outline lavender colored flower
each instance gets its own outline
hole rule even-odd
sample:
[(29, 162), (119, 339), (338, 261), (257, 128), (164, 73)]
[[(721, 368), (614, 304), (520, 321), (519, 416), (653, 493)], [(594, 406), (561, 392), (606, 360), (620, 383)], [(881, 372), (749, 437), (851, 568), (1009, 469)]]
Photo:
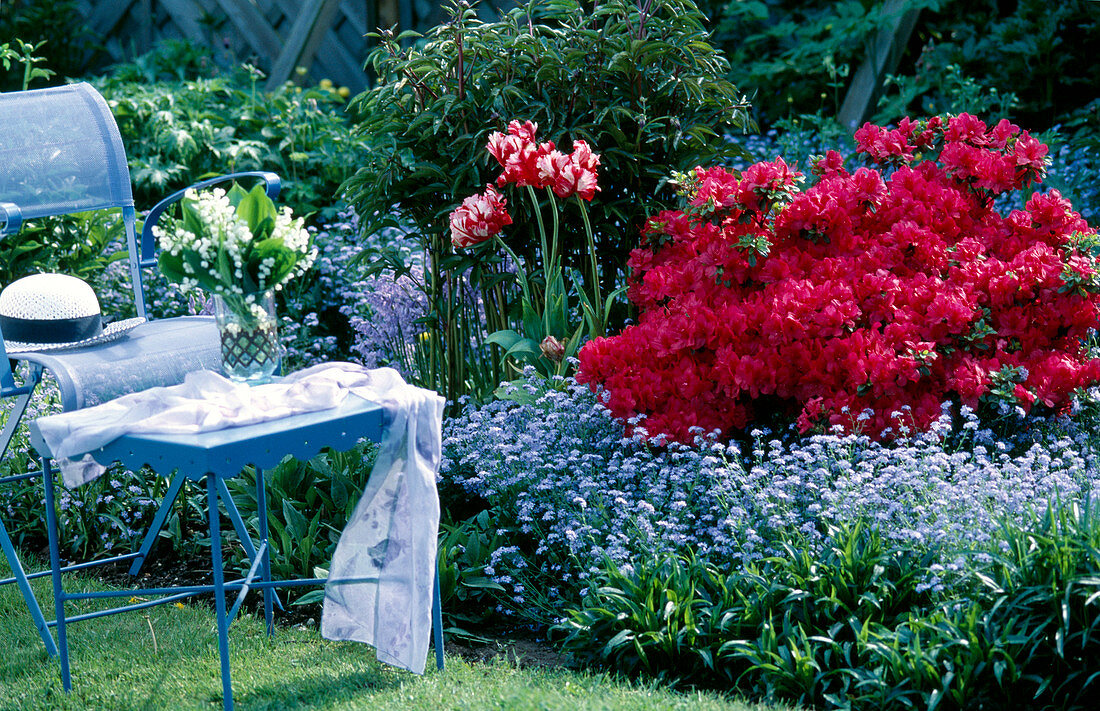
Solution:
[(514, 524), (527, 544), (521, 547), (527, 564), (570, 595), (590, 578), (592, 563), (607, 560), (622, 567), (652, 552), (687, 550), (719, 566), (736, 567), (782, 552), (781, 542), (794, 536), (813, 551), (822, 548), (831, 525), (861, 521), (877, 527), (894, 546), (937, 553), (939, 566), (927, 572), (924, 587), (940, 590), (967, 567), (959, 551), (989, 552), (997, 545), (992, 535), (1004, 519), (1023, 521), (1035, 510), (1056, 503), (1084, 499), (1100, 485), (1100, 456), (1096, 441), (1071, 422), (1034, 420), (1012, 440), (999, 440), (965, 409), (960, 417), (965, 426), (953, 428), (948, 407), (933, 430), (884, 445), (861, 436), (820, 435), (804, 438), (792, 433), (755, 430), (749, 443), (724, 445), (708, 434), (694, 447), (663, 443), (664, 437), (628, 438), (594, 393), (568, 379), (540, 380), (529, 373), (527, 382), (510, 399), (470, 408), (445, 424), (442, 488), (486, 500), (504, 525)]

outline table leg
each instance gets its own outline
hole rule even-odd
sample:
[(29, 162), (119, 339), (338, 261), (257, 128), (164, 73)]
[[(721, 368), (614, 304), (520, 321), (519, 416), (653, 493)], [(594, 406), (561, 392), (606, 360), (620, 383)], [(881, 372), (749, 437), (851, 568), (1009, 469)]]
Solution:
[(434, 577), (432, 607), (432, 615), (434, 643), (436, 655), (437, 669), (442, 671), (444, 667), (443, 632), (442, 626), (441, 605), (441, 590), (437, 563)]
[[(257, 501), (257, 511), (259, 527), (260, 545), (263, 550), (263, 560), (261, 564), (263, 582), (271, 582), (270, 550), (266, 500), (265, 477), (263, 469), (257, 466), (256, 471)], [(273, 599), (274, 591), (272, 587), (266, 585), (263, 590), (263, 601), (265, 620), (269, 636), (273, 636), (274, 631), (273, 622)]]
[(67, 634), (65, 616), (65, 593), (62, 585), (56, 514), (54, 499), (54, 480), (51, 460), (43, 456), (42, 465), (48, 539), (55, 608), (57, 639), (63, 687), (67, 693), (72, 690), (67, 640)]
[(130, 576), (136, 576), (140, 571), (153, 546), (156, 542), (173, 505), (178, 497), (181, 489), (186, 480), (186, 476), (177, 472), (173, 477), (168, 490), (157, 511), (140, 547), (138, 556), (134, 560), (129, 570)]
[(241, 544), (250, 560), (254, 560), (256, 556), (256, 549), (245, 524), (223, 478), (219, 477), (217, 482), (219, 491), (228, 517), (236, 530)]
[(217, 475), (208, 472), (206, 477), (207, 483), (208, 512), (212, 568), (218, 636), (219, 655), (223, 690), (223, 706), (226, 711), (232, 711), (233, 705), (228, 646), (228, 627), (225, 597), (218, 500)]

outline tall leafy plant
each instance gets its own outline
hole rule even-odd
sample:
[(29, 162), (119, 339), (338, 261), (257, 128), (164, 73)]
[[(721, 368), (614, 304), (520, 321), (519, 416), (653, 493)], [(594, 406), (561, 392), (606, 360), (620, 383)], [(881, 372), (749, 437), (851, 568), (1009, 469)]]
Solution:
[(880, 0), (775, 0), (746, 2), (741, 0), (727, 2), (708, 0), (706, 5), (715, 28), (716, 43), (728, 51), (733, 74), (754, 99), (754, 109), (762, 123), (770, 124), (789, 116), (820, 113), (832, 116), (839, 110), (851, 77), (870, 52), (877, 33), (897, 18), (897, 13), (917, 9), (937, 9), (944, 0), (908, 0), (900, 8)]
[[(357, 97), (351, 105), (359, 133), (367, 145), (359, 171), (344, 187), (362, 216), (376, 216), (364, 228), (373, 232), (398, 212), (411, 226), (427, 256), (428, 271), (421, 285), (429, 298), (428, 331), (429, 369), (423, 382), (453, 398), (467, 392), (483, 396), (500, 381), (499, 361), (484, 344), (485, 331), (502, 327), (478, 313), (484, 290), (509, 288), (515, 301), (515, 275), (499, 256), (454, 253), (447, 232), (449, 211), (468, 194), (482, 190), (496, 173), (483, 149), (490, 134), (514, 120), (535, 122), (543, 139), (566, 145), (565, 137), (601, 147), (602, 193), (590, 216), (600, 262), (598, 273), (604, 293), (610, 293), (647, 210), (673, 198), (664, 181), (668, 171), (740, 153), (724, 134), (750, 125), (746, 102), (724, 76), (729, 66), (703, 28), (703, 17), (692, 0), (534, 0), (493, 22), (482, 22), (464, 1), (451, 6), (451, 21), (430, 31), (415, 48), (401, 45), (411, 35), (383, 35), (369, 62), (379, 78), (378, 86)], [(574, 209), (563, 214), (562, 260), (566, 267), (582, 267), (588, 252), (580, 213)], [(517, 206), (510, 231), (520, 259), (533, 259), (539, 242), (534, 208)], [(404, 274), (404, 260), (383, 253), (378, 265)]]

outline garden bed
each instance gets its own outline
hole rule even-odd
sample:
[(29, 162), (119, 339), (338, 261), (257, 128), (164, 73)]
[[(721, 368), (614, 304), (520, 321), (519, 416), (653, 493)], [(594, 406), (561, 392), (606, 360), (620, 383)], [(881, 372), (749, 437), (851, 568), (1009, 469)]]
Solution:
[[(146, 86), (133, 66), (98, 82), (122, 116), (136, 189), (144, 202), (221, 164), (276, 170), (288, 177), (284, 199), (309, 218), (318, 258), (308, 275), (280, 293), (287, 370), (330, 359), (394, 367), (410, 381), (449, 396), (439, 483), (443, 512), (439, 567), (449, 651), (479, 661), (500, 658), (542, 668), (574, 661), (628, 676), (833, 708), (1089, 707), (1100, 671), (1100, 533), (1095, 502), (1100, 480), (1100, 238), (1088, 221), (1097, 215), (1091, 105), (1066, 113), (1066, 128), (1033, 135), (1003, 118), (1016, 98), (975, 84), (953, 64), (945, 92), (903, 77), (884, 106), (948, 99), (948, 114), (860, 127), (853, 141), (817, 108), (822, 87), (791, 86), (792, 107), (777, 102), (755, 113), (774, 121), (764, 136), (744, 138), (754, 115), (705, 29), (709, 20), (688, 0), (637, 5), (614, 1), (595, 17), (566, 1), (544, 8), (552, 33), (519, 10), (490, 22), (458, 4), (452, 21), (411, 46), (385, 33), (373, 61), (379, 84), (353, 102), (348, 121), (341, 96), (319, 85), (256, 94), (254, 69)], [(373, 448), (281, 463), (268, 477), (276, 578), (324, 568), (373, 462)], [(837, 25), (829, 7), (731, 3), (725, 14), (764, 13), (742, 26), (720, 26), (741, 56), (790, 34), (803, 54), (778, 49), (786, 70), (828, 72), (834, 94), (846, 72), (833, 63), (870, 37), (871, 11)], [(63, 268), (99, 281), (106, 311), (124, 316), (128, 273), (109, 254), (124, 249), (112, 217), (30, 223), (10, 269)], [(163, 479), (115, 470), (102, 483), (58, 497), (68, 556), (101, 557), (130, 540), (166, 485)], [(154, 583), (206, 582), (207, 555), (194, 536), (204, 503), (185, 491), (144, 577)], [(29, 487), (3, 496), (17, 538), (31, 547), (41, 543), (41, 502)], [(151, 301), (156, 316), (205, 306), (157, 283)], [(248, 472), (229, 487), (246, 521), (254, 509)], [(277, 614), (281, 626), (316, 625), (316, 605)], [(17, 442), (4, 467), (33, 469), (25, 442)], [(766, 82), (776, 67), (762, 57), (750, 76)], [(1081, 14), (1078, 2), (1044, 15), (1059, 21)], [(127, 586), (124, 565), (102, 579)], [(341, 182), (354, 209), (331, 199)], [(764, 20), (774, 16), (806, 19), (795, 27)], [(996, 21), (996, 32), (1011, 32), (1016, 17)], [(928, 45), (929, 63), (948, 51)]]

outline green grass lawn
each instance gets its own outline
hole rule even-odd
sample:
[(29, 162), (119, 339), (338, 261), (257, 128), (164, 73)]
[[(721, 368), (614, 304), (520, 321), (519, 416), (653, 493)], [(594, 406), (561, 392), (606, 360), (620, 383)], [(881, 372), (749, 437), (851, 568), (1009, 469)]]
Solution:
[[(448, 656), (444, 673), (435, 671), (433, 663), (422, 678), (375, 662), (373, 650), (362, 644), (324, 641), (315, 629), (277, 629), (273, 639), (266, 636), (261, 619), (246, 615), (230, 628), (230, 648), (235, 702), (240, 709), (360, 709), (383, 710), (500, 709), (534, 709), (550, 711), (689, 709), (696, 711), (763, 711), (789, 708), (784, 706), (744, 704), (712, 694), (678, 693), (652, 686), (633, 685), (602, 676), (569, 671), (530, 669), (501, 661), (486, 664), (468, 663), (458, 656)], [(61, 687), (58, 663), (47, 655), (31, 623), (16, 586), (0, 587), (0, 709), (93, 709), (166, 711), (221, 708), (221, 691), (213, 611), (200, 607), (167, 605), (68, 626), (74, 690), (66, 695)], [(34, 587), (48, 619), (53, 617), (49, 578), (35, 580)], [(102, 589), (98, 582), (67, 577), (67, 588)], [(0, 578), (8, 575), (6, 563), (0, 562)]]

